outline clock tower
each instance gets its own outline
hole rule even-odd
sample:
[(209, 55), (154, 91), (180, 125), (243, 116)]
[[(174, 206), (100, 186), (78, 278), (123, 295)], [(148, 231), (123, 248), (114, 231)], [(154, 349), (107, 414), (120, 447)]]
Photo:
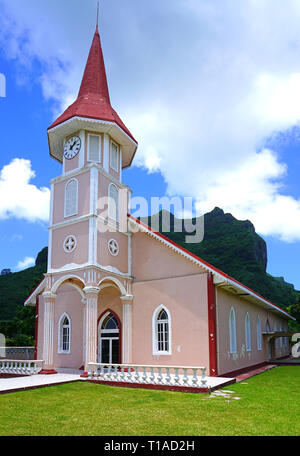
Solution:
[[(62, 174), (51, 181), (51, 208), (49, 232), (48, 270), (46, 276), (46, 288), (43, 297), (45, 303), (44, 330), (44, 347), (45, 371), (50, 370), (53, 364), (51, 356), (53, 341), (53, 331), (51, 324), (57, 295), (53, 290), (58, 290), (61, 284), (70, 283), (80, 291), (85, 308), (83, 313), (84, 327), (84, 352), (82, 357), (86, 372), (88, 362), (97, 361), (96, 356), (97, 347), (93, 338), (97, 339), (97, 304), (101, 282), (110, 281), (118, 286), (124, 304), (131, 301), (131, 234), (127, 227), (128, 204), (131, 192), (129, 188), (122, 183), (122, 170), (130, 166), (137, 150), (137, 142), (122, 121), (111, 105), (99, 32), (97, 25), (77, 99), (48, 129), (48, 136), (50, 156), (62, 164)], [(123, 360), (130, 357), (130, 349), (123, 344)], [(123, 308), (123, 320), (129, 314)]]

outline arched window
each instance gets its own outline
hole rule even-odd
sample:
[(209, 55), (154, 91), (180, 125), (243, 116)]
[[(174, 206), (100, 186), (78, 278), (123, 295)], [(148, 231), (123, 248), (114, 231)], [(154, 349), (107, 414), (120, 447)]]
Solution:
[(119, 194), (118, 189), (115, 184), (110, 184), (109, 187), (109, 191), (108, 198), (109, 196), (108, 207), (108, 212), (109, 218), (113, 220), (118, 221), (119, 215)]
[(111, 330), (115, 330), (119, 331), (118, 323), (114, 315), (110, 314), (104, 319), (104, 320), (101, 327), (101, 330), (105, 331), (109, 330), (107, 331), (111, 332)]
[(163, 306), (161, 306), (154, 312), (153, 319), (153, 354), (171, 354), (171, 320), (169, 311)]
[(61, 353), (70, 353), (70, 345), (71, 329), (71, 325), (69, 316), (67, 314), (63, 314), (60, 319), (59, 324), (58, 345), (58, 352)]
[(250, 319), (249, 315), (247, 312), (245, 319), (245, 331), (246, 347), (246, 351), (251, 351), (251, 336)]
[(103, 316), (99, 322), (98, 327), (98, 362), (101, 363), (113, 364), (117, 364), (121, 362), (120, 355), (120, 330), (119, 323), (117, 317), (108, 311)]
[(258, 350), (262, 350), (262, 343), (261, 326), (261, 322), (259, 314), (257, 317), (257, 348)]
[(76, 179), (72, 179), (66, 184), (65, 191), (65, 217), (69, 217), (75, 215), (77, 215), (78, 211), (78, 182)]
[(229, 324), (230, 344), (230, 353), (232, 354), (236, 354), (237, 352), (236, 332), (236, 323), (235, 312), (233, 308), (231, 308), (230, 313), (229, 320)]

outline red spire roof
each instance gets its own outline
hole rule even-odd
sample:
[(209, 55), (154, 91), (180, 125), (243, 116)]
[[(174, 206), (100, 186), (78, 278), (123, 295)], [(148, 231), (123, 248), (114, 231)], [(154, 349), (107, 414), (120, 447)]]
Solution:
[(97, 26), (94, 36), (84, 73), (77, 100), (70, 106), (66, 110), (48, 129), (49, 130), (66, 121), (74, 117), (84, 117), (116, 123), (134, 142), (137, 142), (114, 110), (111, 105), (104, 61), (99, 33)]
[(103, 54), (102, 52), (100, 36), (97, 28), (96, 30), (86, 65), (84, 74), (78, 96), (78, 98), (91, 95), (92, 94), (100, 96), (110, 105), (110, 100)]

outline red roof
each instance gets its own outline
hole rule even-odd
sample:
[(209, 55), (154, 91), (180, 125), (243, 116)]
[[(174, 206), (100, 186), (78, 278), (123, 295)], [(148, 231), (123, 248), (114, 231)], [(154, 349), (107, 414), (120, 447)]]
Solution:
[(95, 33), (85, 69), (80, 89), (76, 101), (70, 106), (66, 110), (48, 129), (49, 130), (73, 117), (82, 117), (106, 121), (116, 123), (136, 144), (137, 142), (120, 118), (111, 105), (104, 61), (99, 32), (97, 28)]

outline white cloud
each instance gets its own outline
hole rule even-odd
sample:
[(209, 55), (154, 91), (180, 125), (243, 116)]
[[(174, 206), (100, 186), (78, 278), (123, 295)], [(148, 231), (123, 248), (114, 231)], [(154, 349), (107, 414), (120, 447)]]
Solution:
[[(289, 177), (286, 156), (264, 148), (264, 140), (278, 131), (284, 131), (300, 123), (300, 4), (298, 0), (185, 0), (154, 0), (150, 2), (138, 0), (115, 0), (102, 7), (100, 26), (112, 97), (115, 107), (141, 145), (134, 164), (146, 167), (150, 172), (160, 171), (167, 183), (169, 193), (197, 198), (197, 210), (206, 210), (218, 206), (240, 218), (252, 220), (261, 234), (275, 236), (286, 241), (300, 240), (300, 194), (288, 194), (285, 186)], [(20, 7), (20, 0), (0, 0), (4, 10), (0, 20), (0, 43), (5, 43), (8, 58), (16, 58), (29, 75), (31, 62), (36, 59), (42, 64), (38, 80), (42, 87), (45, 98), (54, 100), (58, 113), (71, 102), (78, 90), (94, 26), (96, 1), (86, 2), (83, 9), (81, 0), (72, 0), (72, 9), (69, 2), (26, 0), (26, 9)]]
[(0, 220), (10, 218), (24, 219), (30, 222), (48, 222), (49, 218), (50, 196), (50, 190), (45, 187), (39, 188), (29, 182), (35, 177), (35, 173), (31, 167), (31, 162), (28, 160), (16, 158), (9, 164), (3, 167), (0, 173)]
[(35, 265), (35, 259), (32, 257), (25, 257), (23, 261), (19, 261), (17, 266), (16, 267), (17, 270), (22, 270), (30, 267)]

